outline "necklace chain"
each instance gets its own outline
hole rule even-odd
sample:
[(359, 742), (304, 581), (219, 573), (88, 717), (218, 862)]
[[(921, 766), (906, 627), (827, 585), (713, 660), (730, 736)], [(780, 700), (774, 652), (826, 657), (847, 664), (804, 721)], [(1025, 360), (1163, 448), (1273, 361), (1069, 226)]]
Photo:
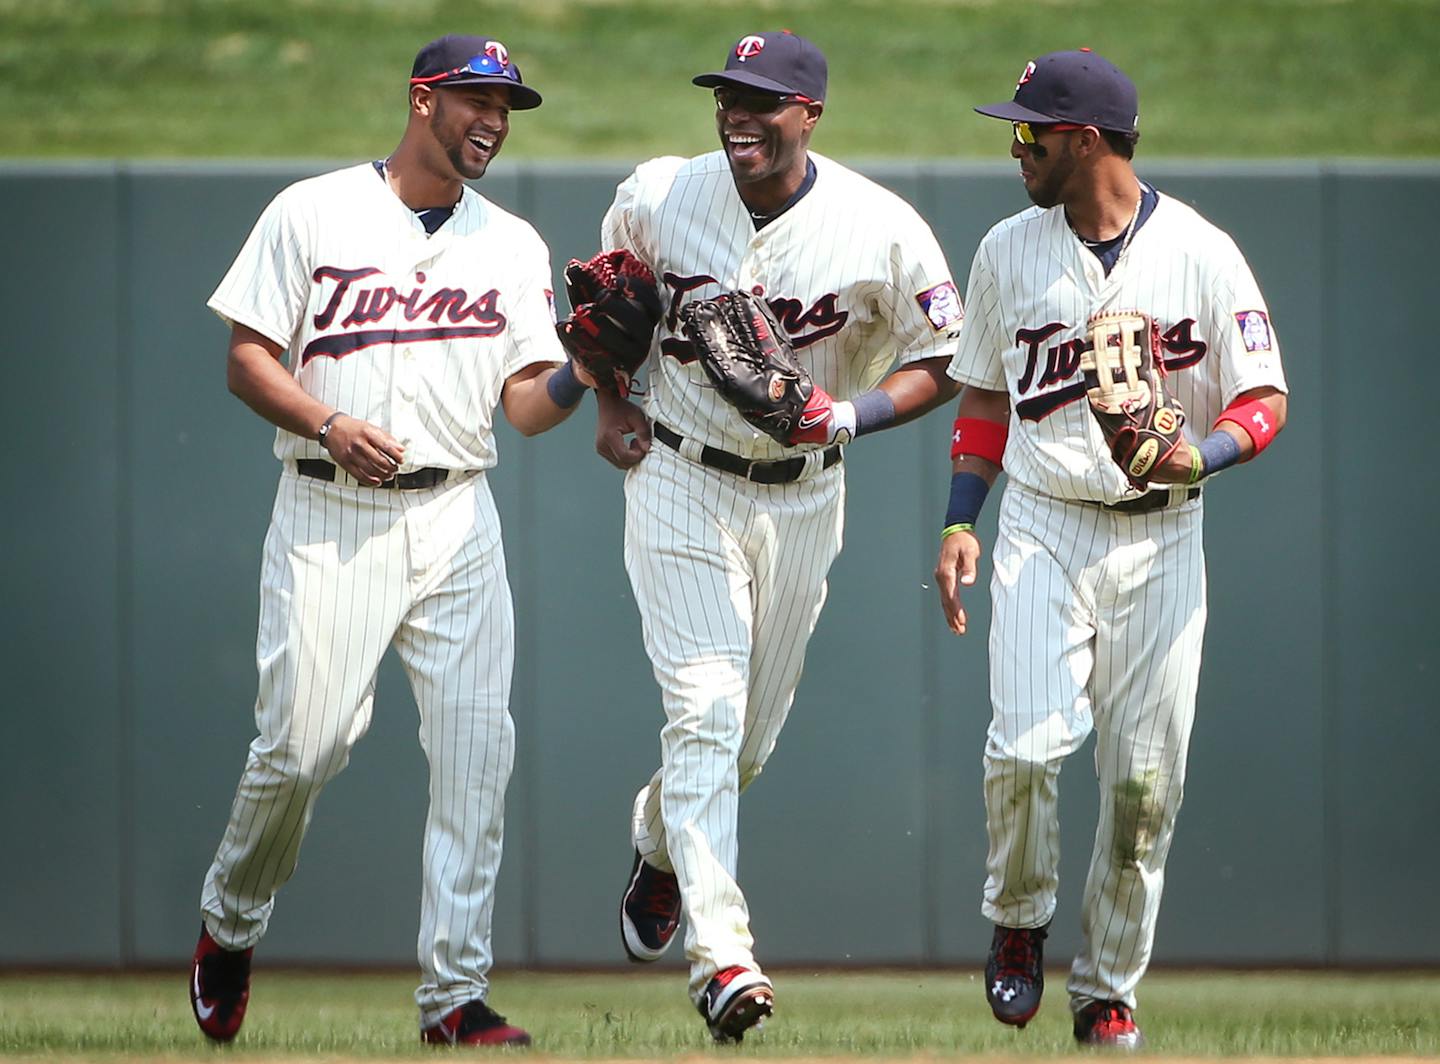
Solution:
[[(1124, 234), (1124, 238), (1115, 259), (1116, 266), (1126, 253), (1137, 228), (1138, 221), (1144, 201), (1144, 194), (1143, 187), (1141, 187), (1134, 211)], [(1087, 248), (1094, 248), (1108, 242), (1103, 240), (1092, 241), (1085, 238), (1076, 231), (1076, 235)], [(1072, 222), (1072, 232), (1074, 227)]]

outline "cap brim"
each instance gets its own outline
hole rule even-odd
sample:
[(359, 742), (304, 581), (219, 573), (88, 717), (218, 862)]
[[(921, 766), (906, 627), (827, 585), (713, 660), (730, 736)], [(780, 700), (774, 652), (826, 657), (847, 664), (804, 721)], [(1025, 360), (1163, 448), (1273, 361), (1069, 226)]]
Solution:
[(974, 107), (975, 111), (982, 115), (1012, 121), (1019, 121), (1041, 123), (1055, 123), (1062, 120), (1024, 107), (1012, 101)]
[(693, 84), (703, 87), (715, 87), (733, 85), (756, 89), (761, 91), (778, 95), (793, 95), (797, 91), (791, 87), (765, 77), (746, 71), (736, 71), (732, 70), (698, 75), (692, 79)]
[(511, 110), (524, 110), (538, 108), (542, 102), (542, 97), (537, 91), (530, 87), (501, 76), (475, 75), (466, 75), (431, 84), (434, 86), (446, 88), (476, 85), (494, 85), (506, 87), (510, 90)]

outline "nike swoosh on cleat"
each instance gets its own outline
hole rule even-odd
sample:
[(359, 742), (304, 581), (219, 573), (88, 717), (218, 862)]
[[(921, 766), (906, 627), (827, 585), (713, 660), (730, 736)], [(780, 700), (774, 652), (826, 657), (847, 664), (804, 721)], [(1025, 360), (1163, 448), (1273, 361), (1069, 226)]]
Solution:
[(201, 1020), (208, 1020), (214, 1015), (216, 1005), (206, 1005), (202, 997), (198, 978), (199, 974), (198, 965), (192, 976), (193, 986), (193, 999), (196, 1012)]

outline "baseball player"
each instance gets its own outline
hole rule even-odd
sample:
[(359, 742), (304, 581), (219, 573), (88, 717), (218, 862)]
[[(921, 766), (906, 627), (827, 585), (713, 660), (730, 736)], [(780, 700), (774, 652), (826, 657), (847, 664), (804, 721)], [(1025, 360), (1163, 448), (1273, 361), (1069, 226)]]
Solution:
[[(1083, 1043), (1136, 1049), (1135, 989), (1150, 959), (1167, 855), (1182, 794), (1206, 611), (1201, 525), (1204, 486), (1214, 474), (1258, 455), (1284, 426), (1287, 406), (1279, 349), (1260, 290), (1235, 243), (1191, 209), (1137, 179), (1131, 162), (1137, 137), (1137, 91), (1129, 78), (1099, 55), (1083, 50), (1050, 53), (1026, 65), (1012, 100), (976, 110), (1014, 123), (1011, 152), (1034, 207), (996, 224), (975, 253), (966, 299), (970, 319), (948, 373), (963, 385), (954, 440), (952, 490), (936, 573), (944, 614), (957, 635), (967, 630), (960, 590), (974, 583), (980, 547), (973, 526), (1001, 465), (1008, 474), (993, 555), (990, 685), (993, 713), (983, 761), (990, 850), (982, 911), (996, 925), (986, 971), (986, 996), (998, 1021), (1023, 1027), (1040, 1007), (1044, 942), (1057, 903), (1057, 780), (1062, 763), (1094, 729), (1101, 802), (1098, 828), (1083, 899), (1083, 941), (1068, 978), (1075, 1037)], [(1184, 441), (1135, 488), (1092, 415), (1081, 364), (1095, 348), (1086, 323), (1110, 310), (1138, 311), (1155, 323), (1169, 390), (1184, 410)]]
[[(627, 473), (625, 560), (642, 619), (644, 641), (663, 695), (662, 766), (638, 792), (633, 811), (634, 866), (621, 903), (622, 940), (631, 960), (656, 961), (668, 948), (684, 910), (691, 996), (718, 1041), (736, 1040), (773, 1010), (773, 988), (755, 960), (745, 897), (736, 881), (738, 796), (764, 768), (788, 713), (843, 532), (843, 442), (915, 418), (958, 393), (944, 373), (961, 327), (961, 302), (942, 252), (926, 223), (902, 200), (841, 165), (807, 150), (826, 98), (827, 60), (812, 42), (787, 32), (749, 34), (732, 46), (723, 70), (692, 79), (714, 93), (720, 150), (688, 160), (670, 157), (647, 161), (621, 184), (601, 226), (601, 247), (626, 249), (651, 267), (660, 285), (664, 311), (652, 349), (644, 409), (601, 392), (596, 450)], [(679, 323), (682, 305), (738, 288), (764, 296), (814, 379), (817, 391), (795, 437), (784, 445), (754, 429), (711, 388)]]
[(541, 104), (499, 40), (452, 34), (423, 46), (413, 64), (406, 131), (391, 156), (306, 180), (284, 189), (267, 208), (208, 304), (230, 327), (229, 389), (278, 428), (274, 453), (284, 463), (264, 551), (258, 641), (257, 729), (224, 836), (203, 887), (201, 933), (192, 964), (190, 994), (198, 1026), (213, 1041), (234, 1039), (247, 1009), (252, 949), (266, 931), (277, 889), (292, 875), (315, 801), (323, 785), (341, 771), (370, 722), (377, 667), (391, 644), (405, 665), (420, 713), (420, 739), (431, 769), (418, 950), (423, 981), (416, 993), (425, 1043), (528, 1044), (529, 1036), (486, 1005), (494, 887), (501, 856), (504, 795), (513, 760), (513, 724), (508, 710), (515, 629), (498, 518), (486, 474), (498, 461), (492, 426), (497, 404), (519, 431), (530, 436), (563, 421), (584, 392), (555, 336), (548, 249), (533, 228), (462, 184), (481, 177), (507, 138), (510, 112)]

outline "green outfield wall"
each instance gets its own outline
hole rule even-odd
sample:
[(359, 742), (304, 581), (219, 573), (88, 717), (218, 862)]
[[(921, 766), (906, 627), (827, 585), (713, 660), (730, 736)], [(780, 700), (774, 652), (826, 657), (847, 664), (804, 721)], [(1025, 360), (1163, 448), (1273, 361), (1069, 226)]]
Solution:
[[(260, 549), (278, 472), (268, 427), (225, 391), (226, 330), (203, 305), (261, 208), (280, 186), (335, 163), (263, 165), (8, 164), (0, 168), (4, 340), (3, 707), (5, 770), (0, 773), (0, 965), (180, 966), (198, 931), (198, 894), (253, 733), (254, 641)], [(1432, 322), (1440, 302), (1440, 165), (1145, 163), (1139, 172), (1232, 232), (1261, 280), (1281, 339), (1292, 390), (1289, 428), (1258, 464), (1224, 474), (1205, 492), (1211, 607), (1188, 792), (1170, 862), (1155, 959), (1158, 964), (1440, 964), (1440, 650), (1440, 500), (1433, 460), (1440, 364)], [(946, 631), (930, 580), (948, 480), (948, 410), (849, 447), (848, 531), (790, 721), (771, 763), (743, 801), (741, 870), (763, 963), (973, 965), (990, 935), (978, 908), (985, 850), (979, 759), (987, 718), (987, 594), (971, 594), (972, 634), (959, 641)], [(660, 709), (621, 560), (621, 475), (593, 455), (591, 402), (566, 425), (533, 441), (502, 428), (496, 484), (520, 634), (513, 708), (519, 741), (494, 937), (501, 965), (620, 965), (616, 902), (629, 868), (629, 799), (657, 764)], [(415, 710), (397, 663), (385, 662), (371, 732), (321, 801), (296, 877), (281, 895), (263, 953), (268, 962), (414, 964), (425, 787)], [(977, 241), (992, 222), (1027, 205), (1011, 165), (886, 164), (860, 167), (911, 200), (934, 225), (962, 287)], [(621, 166), (498, 166), (479, 189), (537, 224), (558, 263), (596, 251), (597, 227)], [(1064, 860), (1052, 955), (1065, 958), (1078, 942), (1078, 904), (1097, 804), (1088, 750), (1062, 775)]]

